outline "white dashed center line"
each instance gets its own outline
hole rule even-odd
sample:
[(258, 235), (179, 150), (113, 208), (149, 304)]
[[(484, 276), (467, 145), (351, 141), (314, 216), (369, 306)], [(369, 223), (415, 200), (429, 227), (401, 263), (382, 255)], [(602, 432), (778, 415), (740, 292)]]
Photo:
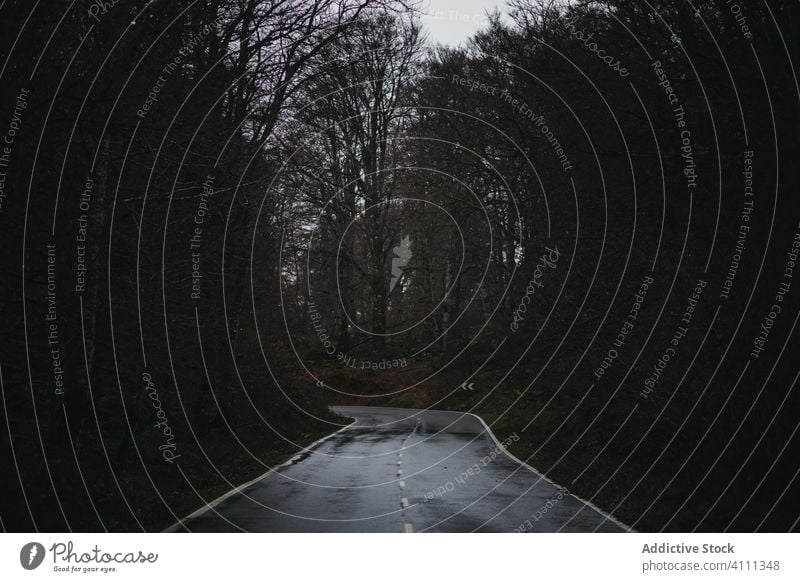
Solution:
[[(403, 470), (400, 468), (402, 464), (403, 451), (407, 448), (405, 445), (408, 440), (416, 433), (421, 422), (418, 419), (411, 433), (405, 436), (398, 456), (397, 467), (398, 465), (397, 474), (398, 477), (403, 474)], [(405, 533), (414, 533), (413, 525), (410, 523), (404, 523), (403, 525)], [(405, 509), (409, 507), (409, 501), (407, 497), (402, 497), (400, 501), (401, 507)], [(401, 490), (405, 489), (407, 483), (403, 480), (400, 480), (398, 484)]]

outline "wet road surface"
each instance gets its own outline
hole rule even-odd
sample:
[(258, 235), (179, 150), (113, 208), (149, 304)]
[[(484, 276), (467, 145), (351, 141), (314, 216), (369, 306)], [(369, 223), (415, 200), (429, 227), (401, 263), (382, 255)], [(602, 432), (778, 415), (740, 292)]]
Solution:
[[(624, 527), (504, 454), (481, 420), (474, 416), (457, 412), (369, 407), (335, 407), (337, 414), (356, 419), (354, 423), (310, 447), (291, 461), (211, 507), (200, 510), (170, 529), (177, 531), (218, 532), (237, 531), (266, 532), (563, 532), (624, 531)], [(510, 435), (496, 435), (501, 442)]]

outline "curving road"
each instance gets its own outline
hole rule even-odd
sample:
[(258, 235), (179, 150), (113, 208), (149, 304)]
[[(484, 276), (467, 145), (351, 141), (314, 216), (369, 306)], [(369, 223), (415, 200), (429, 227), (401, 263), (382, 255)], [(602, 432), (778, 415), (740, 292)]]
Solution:
[(232, 492), (176, 524), (167, 531), (217, 532), (236, 531), (269, 532), (557, 532), (623, 531), (627, 528), (546, 480), (538, 473), (505, 454), (485, 425), (477, 416), (455, 412), (371, 407), (335, 407), (336, 413), (356, 420), (353, 424), (323, 439), (272, 472)]

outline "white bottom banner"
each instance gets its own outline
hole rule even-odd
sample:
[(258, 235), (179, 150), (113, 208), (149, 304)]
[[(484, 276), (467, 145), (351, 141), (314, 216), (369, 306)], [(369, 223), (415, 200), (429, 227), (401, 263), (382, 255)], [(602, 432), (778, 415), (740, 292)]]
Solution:
[(472, 534), (77, 534), (5, 534), (0, 537), (0, 580), (167, 580), (190, 576), (203, 580), (248, 580), (257, 575), (261, 579), (338, 581), (485, 580), (520, 578), (574, 581), (584, 577), (599, 581), (656, 580), (800, 580), (799, 560), (800, 537), (792, 534)]

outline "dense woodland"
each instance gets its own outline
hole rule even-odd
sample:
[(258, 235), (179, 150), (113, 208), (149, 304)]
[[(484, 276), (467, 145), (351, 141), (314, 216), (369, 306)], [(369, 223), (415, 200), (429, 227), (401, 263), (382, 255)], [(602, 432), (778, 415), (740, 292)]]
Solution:
[(664, 2), (512, 0), (462, 47), (439, 46), (427, 37), (416, 4), (385, 0), (203, 0), (34, 3), (10, 0), (0, 5), (2, 156), (0, 402), (8, 430), (0, 431), (0, 518), (4, 530), (160, 530), (224, 491), (263, 472), (343, 423), (326, 409), (334, 402), (470, 410), (483, 416), (499, 436), (521, 435), (513, 451), (553, 479), (640, 530), (782, 531), (799, 529), (797, 320), (800, 283), (791, 278), (799, 224), (800, 4), (789, 0)]

